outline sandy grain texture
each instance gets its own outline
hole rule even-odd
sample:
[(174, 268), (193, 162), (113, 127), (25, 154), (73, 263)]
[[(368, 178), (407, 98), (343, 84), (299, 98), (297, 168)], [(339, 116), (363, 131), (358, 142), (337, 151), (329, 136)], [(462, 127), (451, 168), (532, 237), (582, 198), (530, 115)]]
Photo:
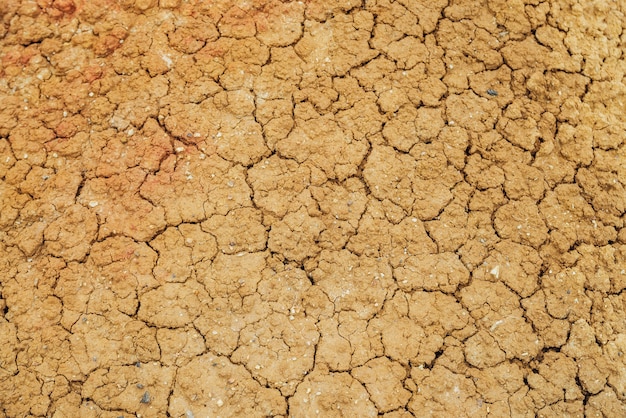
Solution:
[(0, 0), (0, 417), (411, 417), (626, 417), (626, 58), (626, 3), (622, 0), (448, 0), (249, 0)]

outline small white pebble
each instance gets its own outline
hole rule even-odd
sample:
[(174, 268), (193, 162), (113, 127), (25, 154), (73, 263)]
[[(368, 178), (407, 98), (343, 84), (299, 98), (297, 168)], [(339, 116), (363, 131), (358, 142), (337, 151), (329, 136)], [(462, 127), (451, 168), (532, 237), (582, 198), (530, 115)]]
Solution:
[(490, 274), (493, 275), (497, 280), (499, 277), (500, 271), (500, 267), (501, 266), (497, 265), (490, 270)]
[(89, 206), (93, 208), (97, 206), (98, 206), (99, 202), (95, 201), (90, 201), (89, 204)]

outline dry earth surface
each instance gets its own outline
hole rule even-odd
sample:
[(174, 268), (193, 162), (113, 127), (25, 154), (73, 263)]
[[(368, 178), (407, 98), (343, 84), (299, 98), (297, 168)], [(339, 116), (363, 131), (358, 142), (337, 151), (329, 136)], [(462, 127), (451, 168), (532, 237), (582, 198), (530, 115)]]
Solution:
[(250, 0), (1, 0), (0, 9), (0, 417), (412, 417), (626, 417), (626, 174), (625, 1), (565, 0), (310, 0), (304, 1)]

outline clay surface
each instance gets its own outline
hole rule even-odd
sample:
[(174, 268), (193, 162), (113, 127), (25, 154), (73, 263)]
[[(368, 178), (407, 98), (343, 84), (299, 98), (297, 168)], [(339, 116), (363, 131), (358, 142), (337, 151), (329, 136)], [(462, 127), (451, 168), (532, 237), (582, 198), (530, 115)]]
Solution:
[(626, 5), (623, 1), (455, 0), (1, 0), (0, 5), (0, 418), (11, 417), (468, 417), (626, 417), (626, 31)]

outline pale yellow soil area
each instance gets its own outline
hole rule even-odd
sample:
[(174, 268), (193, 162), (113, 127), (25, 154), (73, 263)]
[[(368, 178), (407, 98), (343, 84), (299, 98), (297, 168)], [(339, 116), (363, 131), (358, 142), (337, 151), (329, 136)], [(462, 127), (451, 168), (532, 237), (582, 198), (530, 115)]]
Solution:
[(0, 418), (29, 417), (246, 417), (626, 417), (626, 9), (626, 1), (521, 0), (0, 0)]

